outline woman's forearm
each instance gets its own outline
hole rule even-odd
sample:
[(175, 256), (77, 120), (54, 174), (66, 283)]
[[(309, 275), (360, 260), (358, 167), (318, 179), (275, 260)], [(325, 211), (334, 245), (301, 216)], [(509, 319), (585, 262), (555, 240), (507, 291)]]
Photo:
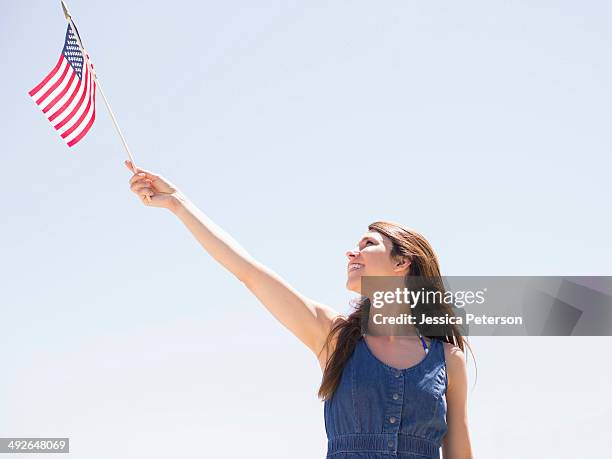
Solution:
[(245, 249), (226, 232), (215, 223), (182, 194), (177, 194), (170, 209), (184, 224), (207, 252), (218, 262), (244, 283), (248, 280), (249, 274), (253, 272), (257, 263)]

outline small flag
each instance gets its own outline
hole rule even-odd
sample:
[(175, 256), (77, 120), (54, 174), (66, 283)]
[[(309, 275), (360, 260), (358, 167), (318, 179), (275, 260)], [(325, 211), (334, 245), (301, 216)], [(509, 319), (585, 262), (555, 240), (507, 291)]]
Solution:
[(90, 71), (70, 26), (68, 24), (63, 50), (57, 63), (48, 75), (35, 87), (28, 93), (70, 148), (81, 140), (91, 128), (95, 119), (95, 102), (96, 82)]

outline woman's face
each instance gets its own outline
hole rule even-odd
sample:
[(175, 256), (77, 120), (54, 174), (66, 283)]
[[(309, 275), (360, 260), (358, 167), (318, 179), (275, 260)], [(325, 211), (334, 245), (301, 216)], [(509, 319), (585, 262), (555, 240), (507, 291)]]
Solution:
[(356, 293), (361, 293), (361, 276), (403, 276), (409, 271), (409, 260), (404, 260), (403, 262), (393, 260), (391, 256), (392, 248), (392, 243), (390, 239), (375, 231), (368, 231), (363, 236), (355, 249), (347, 251), (346, 255), (348, 259), (347, 268), (347, 281), (346, 285), (347, 289)]

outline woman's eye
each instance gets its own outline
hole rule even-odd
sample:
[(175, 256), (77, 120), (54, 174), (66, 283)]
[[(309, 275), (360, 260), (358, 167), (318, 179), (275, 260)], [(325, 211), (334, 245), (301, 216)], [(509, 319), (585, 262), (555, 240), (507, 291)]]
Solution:
[(373, 243), (372, 241), (368, 240), (362, 243), (364, 245), (362, 246), (361, 245), (358, 247), (361, 247), (365, 248), (369, 243)]

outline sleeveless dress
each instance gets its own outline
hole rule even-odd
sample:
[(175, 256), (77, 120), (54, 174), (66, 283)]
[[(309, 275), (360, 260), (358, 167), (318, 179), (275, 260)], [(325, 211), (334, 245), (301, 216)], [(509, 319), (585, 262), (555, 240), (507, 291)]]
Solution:
[(331, 398), (324, 403), (324, 415), (327, 438), (327, 459), (439, 459), (441, 442), (447, 431), (446, 415), (447, 407), (446, 400), (447, 376), (443, 341), (434, 338), (429, 349), (421, 336), (426, 355), (418, 364), (406, 369), (396, 369), (382, 362), (373, 354), (362, 335), (345, 367), (339, 385)]

